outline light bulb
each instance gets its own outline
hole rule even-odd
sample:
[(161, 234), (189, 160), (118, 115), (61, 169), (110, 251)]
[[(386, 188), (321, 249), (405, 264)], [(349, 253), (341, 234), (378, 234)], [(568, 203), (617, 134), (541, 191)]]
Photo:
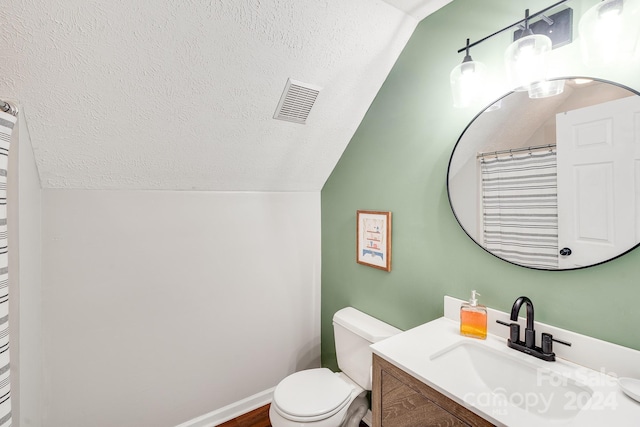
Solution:
[(610, 65), (623, 62), (633, 58), (634, 53), (638, 45), (640, 34), (640, 0), (606, 0), (597, 4), (588, 10), (580, 20), (579, 27), (580, 40), (584, 62), (588, 65)]
[(455, 67), (450, 74), (450, 81), (453, 98), (454, 107), (459, 108), (464, 108), (469, 107), (483, 100), (485, 87), (484, 83), (486, 68), (481, 62), (466, 60)]
[(547, 66), (547, 57), (548, 53), (551, 49), (552, 43), (548, 36), (537, 34), (531, 34), (514, 41), (507, 49), (504, 56), (508, 79), (512, 88), (517, 91), (526, 91), (533, 82), (544, 80), (546, 78)]

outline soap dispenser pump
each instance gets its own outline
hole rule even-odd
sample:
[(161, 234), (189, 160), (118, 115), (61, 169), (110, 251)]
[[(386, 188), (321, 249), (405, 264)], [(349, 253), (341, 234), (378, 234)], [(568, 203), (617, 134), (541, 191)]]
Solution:
[(487, 331), (487, 310), (485, 306), (478, 304), (477, 296), (481, 295), (475, 290), (473, 290), (469, 302), (462, 303), (460, 310), (460, 331), (461, 335), (480, 339), (486, 339)]

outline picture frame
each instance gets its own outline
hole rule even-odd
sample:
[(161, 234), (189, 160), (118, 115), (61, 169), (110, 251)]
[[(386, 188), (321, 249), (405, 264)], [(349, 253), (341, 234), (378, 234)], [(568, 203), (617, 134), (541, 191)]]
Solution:
[(386, 271), (391, 271), (391, 211), (383, 211), (358, 210), (356, 216), (356, 248), (357, 254), (356, 259), (357, 263)]

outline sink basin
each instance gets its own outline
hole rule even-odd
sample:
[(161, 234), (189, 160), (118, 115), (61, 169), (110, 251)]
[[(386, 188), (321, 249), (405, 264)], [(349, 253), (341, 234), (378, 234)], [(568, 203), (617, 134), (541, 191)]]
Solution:
[(552, 367), (542, 367), (479, 343), (465, 341), (460, 342), (431, 355), (430, 360), (440, 373), (439, 386), (463, 398), (466, 403), (487, 410), (495, 415), (504, 415), (509, 411), (523, 410), (547, 421), (556, 420), (560, 421), (574, 418), (583, 408), (588, 406), (593, 396), (593, 390), (585, 385), (552, 370)]

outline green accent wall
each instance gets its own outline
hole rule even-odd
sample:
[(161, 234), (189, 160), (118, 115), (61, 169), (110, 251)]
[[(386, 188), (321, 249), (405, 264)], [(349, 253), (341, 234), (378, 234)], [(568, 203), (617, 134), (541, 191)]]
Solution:
[[(443, 295), (467, 299), (472, 288), (481, 292), (480, 303), (508, 312), (517, 296), (526, 295), (533, 300), (538, 321), (640, 350), (640, 335), (636, 329), (640, 322), (640, 249), (596, 267), (570, 271), (541, 271), (515, 266), (490, 255), (474, 243), (459, 226), (449, 206), (446, 184), (448, 161), (458, 137), (481, 108), (453, 109), (449, 86), (449, 73), (464, 57), (456, 51), (465, 45), (466, 38), (477, 40), (524, 17), (524, 9), (529, 8), (532, 13), (550, 5), (554, 1), (455, 0), (419, 24), (361, 123), (322, 191), (322, 364), (337, 370), (331, 317), (340, 308), (352, 306), (402, 329), (407, 329), (443, 316)], [(356, 263), (355, 216), (358, 209), (392, 211), (392, 272), (386, 272)], [(631, 69), (619, 66), (601, 69), (588, 69), (580, 60), (579, 41), (553, 51), (554, 76), (586, 75), (616, 81), (640, 91), (640, 64)], [(486, 63), (495, 80), (495, 99), (505, 93), (502, 54), (511, 41), (505, 32), (471, 50), (472, 58)], [(566, 3), (574, 9), (574, 39), (577, 35), (578, 19), (586, 9), (598, 1), (575, 1)]]

